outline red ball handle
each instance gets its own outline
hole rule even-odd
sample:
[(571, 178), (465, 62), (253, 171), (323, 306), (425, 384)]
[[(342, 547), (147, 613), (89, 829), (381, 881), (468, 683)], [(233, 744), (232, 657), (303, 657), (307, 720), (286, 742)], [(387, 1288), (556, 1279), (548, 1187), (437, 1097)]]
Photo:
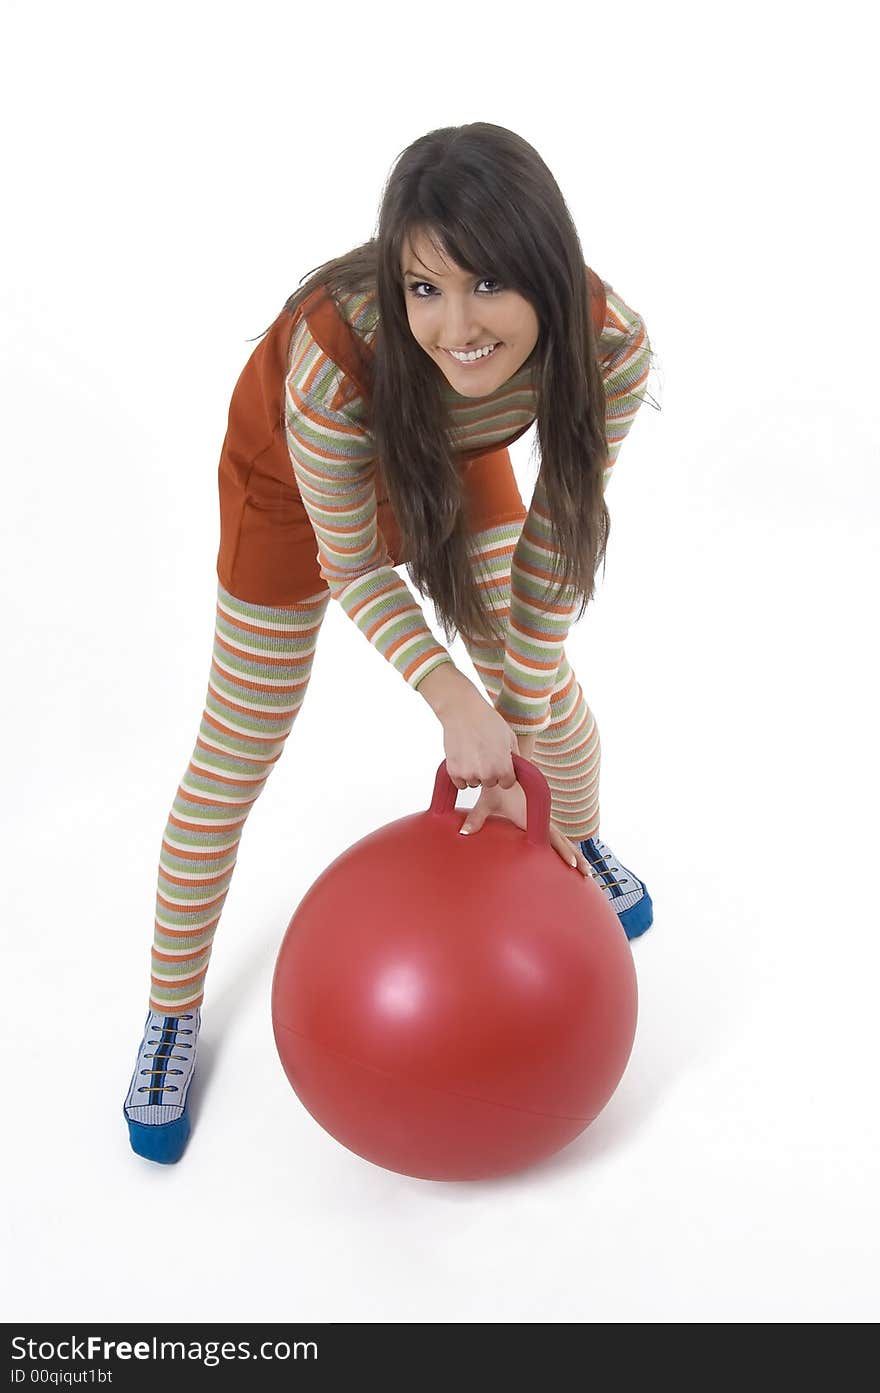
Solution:
[[(515, 774), (525, 793), (527, 809), (527, 821), (526, 836), (528, 842), (541, 846), (549, 844), (549, 829), (551, 805), (551, 793), (546, 779), (538, 767), (515, 752), (511, 754)], [(429, 811), (436, 814), (445, 814), (454, 810), (459, 790), (450, 779), (445, 758), (437, 770), (432, 800)]]

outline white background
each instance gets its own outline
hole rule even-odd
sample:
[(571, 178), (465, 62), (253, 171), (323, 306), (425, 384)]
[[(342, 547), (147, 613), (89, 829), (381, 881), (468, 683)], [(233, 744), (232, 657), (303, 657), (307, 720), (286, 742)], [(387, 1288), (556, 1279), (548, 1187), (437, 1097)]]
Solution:
[[(877, 224), (871, 221), (875, 72), (857, 4), (631, 5), (503, 4), (308, 8), (279, 3), (22, 5), (3, 3), (4, 218), (3, 223), (3, 854), (6, 1319), (51, 1321), (840, 1322), (877, 1319), (877, 1212), (876, 563), (878, 528)], [(602, 837), (650, 887), (656, 923), (634, 946), (641, 1014), (631, 1063), (609, 1106), (581, 1138), (544, 1165), (496, 1183), (430, 1183), (387, 1172), (349, 1153), (315, 1123), (287, 1084), (274, 1045), (268, 1000), (276, 951), (296, 903), (330, 859), (376, 826), (427, 806), (443, 747), (437, 718), (334, 605), (328, 613), (303, 714), (246, 828), (208, 974), (189, 1148), (178, 1166), (159, 1167), (132, 1154), (121, 1109), (144, 1021), (160, 836), (197, 735), (211, 658), (219, 521), (216, 472), (230, 395), (257, 337), (310, 269), (372, 236), (383, 184), (400, 151), (430, 128), (478, 119), (512, 127), (540, 151), (567, 196), (588, 262), (645, 316), (660, 369), (609, 486), (612, 532), (604, 580), (566, 647), (602, 732)], [(531, 431), (512, 452), (525, 498), (535, 483)]]

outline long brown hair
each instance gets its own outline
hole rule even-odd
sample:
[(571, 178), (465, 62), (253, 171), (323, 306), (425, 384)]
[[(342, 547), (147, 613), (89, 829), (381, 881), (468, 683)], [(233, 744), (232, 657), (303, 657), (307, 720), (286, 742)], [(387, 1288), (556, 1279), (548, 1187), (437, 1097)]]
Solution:
[(536, 420), (543, 483), (560, 561), (553, 575), (558, 587), (550, 603), (580, 603), (579, 619), (593, 597), (596, 572), (605, 555), (611, 524), (602, 486), (607, 457), (604, 389), (590, 309), (585, 261), (576, 228), (555, 178), (533, 147), (511, 130), (485, 122), (433, 129), (407, 147), (397, 159), (384, 187), (374, 238), (340, 257), (321, 265), (283, 306), (290, 313), (319, 285), (333, 296), (372, 289), (377, 295), (379, 323), (371, 362), (364, 360), (364, 379), (369, 385), (368, 422), (415, 586), (432, 600), (449, 642), (457, 629), (468, 636), (503, 642), (504, 624), (483, 604), (469, 558), (460, 479), (440, 371), (413, 336), (406, 313), (401, 257), (407, 241), (422, 232), (448, 258), (473, 275), (491, 276), (529, 300), (541, 326), (535, 348)]

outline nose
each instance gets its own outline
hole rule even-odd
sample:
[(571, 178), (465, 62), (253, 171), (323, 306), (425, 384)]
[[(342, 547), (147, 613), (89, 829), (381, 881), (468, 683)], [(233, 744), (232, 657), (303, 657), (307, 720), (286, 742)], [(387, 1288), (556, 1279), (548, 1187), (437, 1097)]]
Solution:
[(456, 348), (475, 343), (482, 342), (481, 331), (475, 324), (472, 313), (472, 303), (469, 299), (459, 307), (449, 302), (443, 329), (444, 335), (441, 341), (444, 346)]

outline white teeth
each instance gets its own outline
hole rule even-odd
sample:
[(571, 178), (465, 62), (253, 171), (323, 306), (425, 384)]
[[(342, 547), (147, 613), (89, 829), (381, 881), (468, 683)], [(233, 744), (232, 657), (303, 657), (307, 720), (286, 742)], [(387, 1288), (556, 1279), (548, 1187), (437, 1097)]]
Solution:
[(497, 345), (494, 345), (466, 354), (457, 353), (451, 350), (448, 350), (457, 361), (464, 362), (473, 362), (494, 352)]

